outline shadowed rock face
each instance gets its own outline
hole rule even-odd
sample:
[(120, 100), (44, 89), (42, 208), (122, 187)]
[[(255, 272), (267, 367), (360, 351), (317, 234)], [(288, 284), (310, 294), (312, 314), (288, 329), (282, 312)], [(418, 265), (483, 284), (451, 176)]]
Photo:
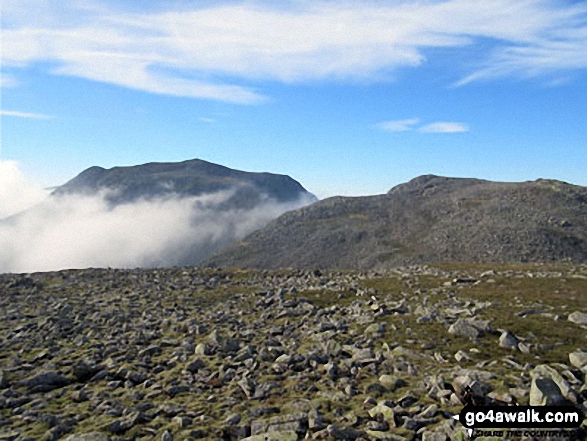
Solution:
[(583, 262), (587, 260), (587, 188), (552, 180), (541, 179), (531, 182), (507, 183), (426, 175), (392, 188), (387, 194), (367, 197), (334, 197), (283, 215), (241, 242), (224, 249), (206, 262), (210, 266), (268, 268), (292, 267), (297, 268), (313, 267), (351, 269), (388, 268), (400, 265), (444, 261), (495, 261), (564, 261)]
[(316, 198), (309, 193), (296, 181), (288, 176), (268, 173), (256, 173), (239, 171), (197, 159), (175, 163), (151, 163), (135, 166), (106, 169), (99, 167), (91, 167), (55, 190), (53, 195), (59, 195), (75, 193), (92, 194), (104, 189), (114, 189), (115, 193), (108, 195), (108, 200), (115, 204), (134, 201), (138, 199), (158, 197), (173, 193), (179, 196), (193, 196), (235, 189), (235, 193), (228, 203), (226, 208), (251, 208), (267, 197), (279, 202), (293, 202), (302, 197)]

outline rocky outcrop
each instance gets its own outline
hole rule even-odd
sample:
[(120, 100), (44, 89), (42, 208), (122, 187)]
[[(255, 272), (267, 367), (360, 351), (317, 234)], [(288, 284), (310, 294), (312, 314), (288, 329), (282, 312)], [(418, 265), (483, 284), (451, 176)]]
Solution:
[(492, 182), (474, 179), (459, 179), (427, 175), (393, 188), (385, 195), (362, 197), (334, 197), (283, 215), (260, 230), (251, 234), (242, 241), (222, 250), (205, 262), (209, 265), (219, 267), (280, 268), (382, 269), (405, 265), (438, 262), (544, 262), (560, 261), (587, 262), (587, 188), (552, 180), (515, 183)]

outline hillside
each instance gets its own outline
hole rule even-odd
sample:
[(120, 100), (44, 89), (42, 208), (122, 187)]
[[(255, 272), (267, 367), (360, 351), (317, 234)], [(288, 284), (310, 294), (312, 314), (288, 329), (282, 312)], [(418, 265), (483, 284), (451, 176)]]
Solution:
[(131, 202), (140, 199), (157, 197), (173, 193), (179, 196), (195, 196), (227, 190), (235, 190), (235, 194), (229, 199), (228, 208), (251, 208), (267, 197), (279, 202), (293, 202), (304, 196), (317, 199), (305, 190), (300, 184), (289, 176), (269, 173), (257, 173), (240, 171), (197, 159), (175, 163), (149, 163), (141, 165), (125, 167), (114, 167), (110, 169), (95, 166), (87, 169), (71, 180), (56, 189), (52, 194), (59, 195), (76, 193), (91, 194), (104, 189), (115, 189), (116, 193), (109, 195), (108, 199), (114, 203)]
[(387, 194), (367, 197), (334, 197), (283, 215), (238, 243), (224, 249), (204, 263), (211, 266), (266, 268), (327, 268), (354, 269), (387, 268), (408, 264), (448, 261), (489, 262), (562, 261), (583, 262), (587, 260), (587, 188), (552, 180), (539, 180), (531, 182), (509, 183), (426, 175), (392, 188)]
[[(147, 270), (116, 270), (96, 269), (0, 276), (0, 440), (128, 441), (141, 439), (172, 441), (204, 439), (214, 441), (379, 440), (418, 441), (467, 439), (463, 425), (451, 418), (467, 404), (569, 404), (587, 414), (587, 332), (587, 265), (501, 264), (459, 264), (358, 272), (316, 271), (234, 271), (187, 268)], [(567, 429), (565, 440), (585, 440), (587, 419), (580, 430)], [(521, 439), (507, 435), (476, 439)]]

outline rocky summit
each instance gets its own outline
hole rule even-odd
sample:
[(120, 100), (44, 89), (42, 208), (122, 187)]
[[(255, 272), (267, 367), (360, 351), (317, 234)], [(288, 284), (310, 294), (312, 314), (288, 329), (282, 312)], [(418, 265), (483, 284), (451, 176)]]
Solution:
[(224, 249), (205, 262), (211, 266), (260, 268), (303, 268), (376, 269), (435, 262), (587, 262), (587, 188), (552, 180), (510, 183), (426, 175), (395, 187), (384, 195), (364, 197), (333, 197), (283, 215), (238, 243)]
[[(587, 265), (492, 264), (445, 264), (403, 267), (392, 270), (350, 272), (315, 270), (264, 271), (181, 268), (150, 270), (87, 269), (45, 273), (0, 275), (0, 440), (94, 441), (154, 439), (165, 441), (198, 439), (217, 440), (419, 440), (426, 441), (467, 439), (463, 426), (452, 418), (466, 403), (508, 405), (574, 405), (587, 414)], [(585, 439), (585, 421), (570, 439)]]

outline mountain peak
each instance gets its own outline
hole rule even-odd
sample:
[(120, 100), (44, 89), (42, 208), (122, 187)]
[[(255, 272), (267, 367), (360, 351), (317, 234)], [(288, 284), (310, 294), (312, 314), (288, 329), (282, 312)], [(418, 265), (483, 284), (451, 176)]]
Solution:
[(430, 174), (419, 176), (405, 183), (399, 184), (388, 191), (388, 194), (394, 194), (408, 192), (419, 192), (435, 188), (446, 188), (465, 187), (489, 181), (471, 178), (463, 178), (447, 177)]
[(115, 167), (108, 169), (96, 166), (88, 168), (71, 180), (56, 189), (53, 194), (57, 195), (73, 193), (92, 194), (107, 188), (118, 190), (109, 197), (110, 202), (118, 203), (129, 202), (139, 199), (157, 197), (172, 193), (181, 196), (194, 196), (232, 189), (236, 190), (235, 200), (239, 199), (246, 206), (253, 205), (261, 199), (267, 197), (280, 202), (288, 202), (297, 200), (302, 196), (315, 200), (317, 199), (290, 176), (268, 173), (259, 173), (240, 171), (199, 159), (192, 159), (180, 162), (153, 162), (135, 166)]

